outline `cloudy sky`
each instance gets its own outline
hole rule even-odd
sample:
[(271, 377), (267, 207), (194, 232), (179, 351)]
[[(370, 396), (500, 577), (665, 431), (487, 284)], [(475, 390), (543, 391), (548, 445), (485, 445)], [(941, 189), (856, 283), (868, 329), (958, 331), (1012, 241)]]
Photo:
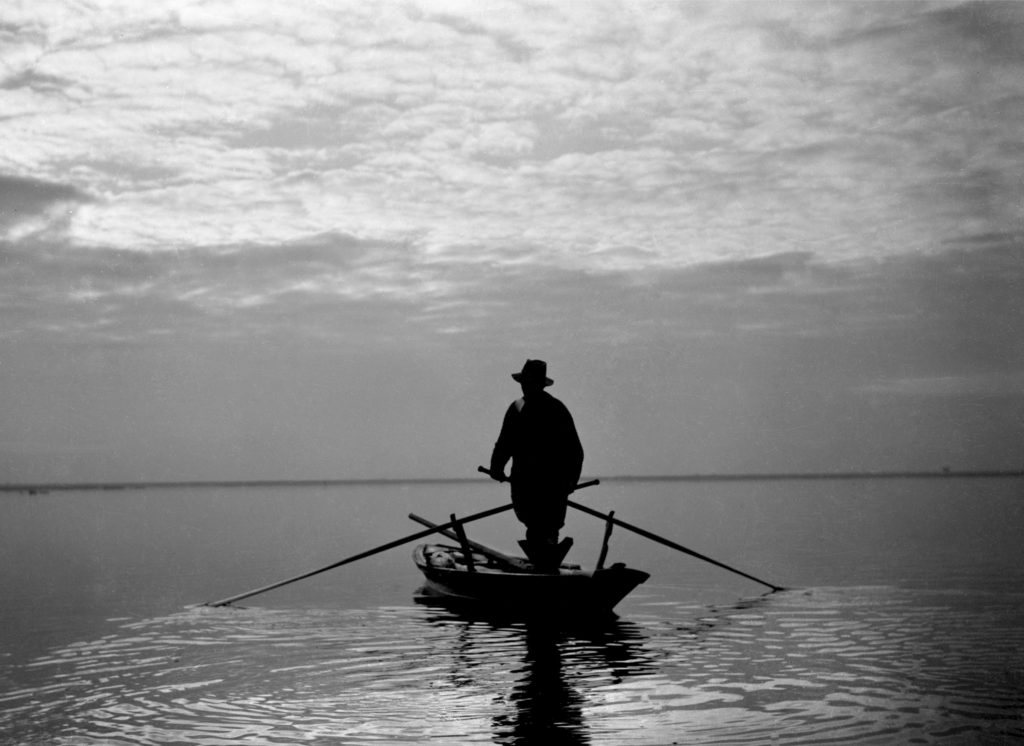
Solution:
[(305, 2), (144, 2), (24, 0), (0, 8), (0, 482), (466, 476), (487, 459), (505, 407), (519, 392), (509, 376), (528, 356), (547, 359), (558, 395), (576, 415), (591, 475), (1024, 467), (1024, 4), (972, 2)]

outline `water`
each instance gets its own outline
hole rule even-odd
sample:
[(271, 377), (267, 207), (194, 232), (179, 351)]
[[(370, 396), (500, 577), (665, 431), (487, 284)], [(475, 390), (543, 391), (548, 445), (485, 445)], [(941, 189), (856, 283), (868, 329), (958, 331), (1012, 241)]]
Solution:
[[(410, 510), (439, 521), (500, 504), (503, 488), (488, 484), (236, 489), (163, 489), (0, 496), (0, 559), (3, 563), (0, 660), (0, 744), (273, 744), (486, 743), (510, 744), (1015, 743), (1024, 735), (1024, 482), (1011, 478), (702, 484), (608, 482), (577, 497), (587, 503), (791, 590), (765, 595), (761, 586), (616, 529), (610, 558), (650, 571), (653, 577), (617, 608), (618, 618), (583, 625), (545, 624), (462, 614), (413, 601), (419, 579), (410, 559), (411, 544), (243, 602), (245, 608), (211, 608), (198, 605), (311, 569), (420, 529), (405, 517)], [(604, 527), (593, 518), (575, 513), (567, 530), (578, 542), (569, 559), (592, 565)], [(506, 513), (470, 526), (470, 537), (501, 547), (511, 547), (520, 529)]]

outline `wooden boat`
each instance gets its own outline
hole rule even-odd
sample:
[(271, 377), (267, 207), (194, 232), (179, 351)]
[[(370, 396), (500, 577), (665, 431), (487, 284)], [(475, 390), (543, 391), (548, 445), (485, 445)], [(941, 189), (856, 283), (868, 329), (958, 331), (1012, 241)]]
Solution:
[[(555, 566), (541, 567), (524, 557), (511, 556), (467, 539), (460, 523), (454, 531), (441, 530), (442, 535), (459, 540), (459, 545), (421, 544), (414, 549), (413, 560), (426, 579), (422, 593), (427, 596), (451, 601), (470, 602), (526, 614), (542, 611), (561, 614), (606, 613), (649, 577), (648, 573), (617, 563), (605, 568), (603, 564), (607, 546), (607, 533), (597, 568), (587, 571), (579, 565), (562, 562)], [(429, 526), (436, 525), (413, 514), (412, 519)]]

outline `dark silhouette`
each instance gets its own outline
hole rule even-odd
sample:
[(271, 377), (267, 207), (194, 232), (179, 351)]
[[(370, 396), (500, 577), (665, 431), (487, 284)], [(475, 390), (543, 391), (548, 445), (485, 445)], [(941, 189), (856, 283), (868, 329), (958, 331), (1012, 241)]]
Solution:
[(590, 741), (583, 714), (585, 698), (580, 691), (569, 683), (563, 669), (562, 647), (564, 640), (558, 633), (543, 627), (527, 627), (525, 635), (526, 647), (524, 665), (516, 671), (519, 679), (508, 696), (512, 711), (494, 717), (494, 743), (510, 746), (529, 746), (535, 744), (558, 746), (586, 746)]
[[(526, 540), (523, 545), (530, 559), (542, 564), (558, 562), (567, 550), (566, 545), (558, 552), (558, 534), (564, 523), (568, 497), (579, 481), (584, 454), (572, 417), (565, 405), (544, 390), (554, 382), (547, 375), (547, 364), (540, 360), (527, 360), (520, 372), (512, 374), (512, 378), (521, 384), (523, 396), (509, 406), (491, 456), (490, 475), (498, 481), (511, 480), (511, 497), (516, 516), (526, 527)], [(511, 458), (512, 465), (510, 478), (505, 476), (505, 466)]]
[(617, 618), (604, 618), (581, 624), (563, 625), (555, 621), (519, 618), (479, 611), (478, 607), (458, 608), (446, 602), (419, 601), (432, 609), (423, 619), (432, 626), (449, 631), (453, 645), (440, 645), (441, 652), (450, 652), (448, 680), (454, 687), (495, 694), (495, 704), (500, 706), (492, 718), (493, 742), (505, 746), (587, 746), (592, 740), (586, 718), (586, 707), (604, 688), (635, 679), (644, 690), (660, 671), (662, 654), (651, 648), (646, 628)]

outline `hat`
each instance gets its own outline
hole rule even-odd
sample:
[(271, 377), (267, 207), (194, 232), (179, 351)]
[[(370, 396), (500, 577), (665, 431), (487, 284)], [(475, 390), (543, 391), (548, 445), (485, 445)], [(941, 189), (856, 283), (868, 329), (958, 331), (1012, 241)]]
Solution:
[(527, 359), (521, 372), (511, 374), (511, 377), (518, 382), (523, 383), (543, 381), (543, 386), (552, 386), (553, 380), (547, 377), (547, 365), (545, 361)]

